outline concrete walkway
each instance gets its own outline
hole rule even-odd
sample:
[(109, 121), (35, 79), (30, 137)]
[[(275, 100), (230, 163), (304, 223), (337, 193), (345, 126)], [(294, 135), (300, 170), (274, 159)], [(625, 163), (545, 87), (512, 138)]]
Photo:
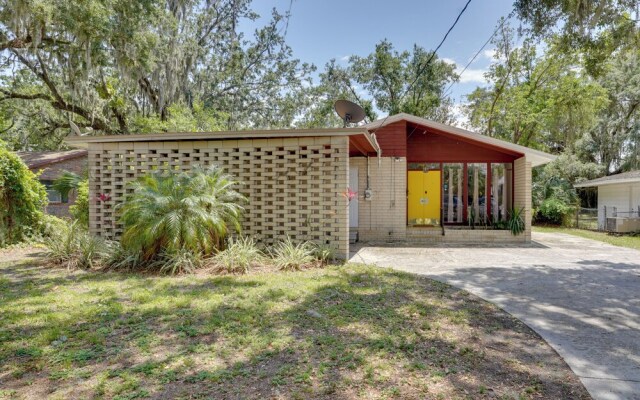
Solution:
[(622, 248), (569, 235), (553, 233), (535, 233), (531, 245), (507, 246), (468, 246), (435, 245), (428, 247), (387, 247), (381, 246), (353, 247), (351, 261), (379, 265), (428, 276), (467, 290), (499, 306), (524, 322), (537, 332), (560, 354), (579, 377), (594, 399), (640, 399), (640, 251)]

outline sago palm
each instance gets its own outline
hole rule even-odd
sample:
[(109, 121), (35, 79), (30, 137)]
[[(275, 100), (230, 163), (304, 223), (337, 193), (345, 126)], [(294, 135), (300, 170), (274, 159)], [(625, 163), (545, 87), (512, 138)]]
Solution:
[(134, 191), (120, 208), (121, 215), (120, 220), (124, 227), (122, 244), (125, 249), (141, 253), (144, 259), (150, 259), (160, 253), (172, 253), (185, 250), (206, 254), (210, 254), (221, 245), (231, 229), (239, 232), (241, 227), (241, 217), (244, 209), (241, 203), (246, 201), (245, 197), (237, 191), (238, 182), (215, 165), (206, 169), (196, 168), (191, 173), (177, 172), (156, 172), (147, 175), (129, 184)]

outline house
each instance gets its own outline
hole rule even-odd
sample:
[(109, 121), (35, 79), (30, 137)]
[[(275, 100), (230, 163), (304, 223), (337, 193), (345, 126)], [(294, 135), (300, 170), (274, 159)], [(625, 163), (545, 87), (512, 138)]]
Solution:
[[(153, 169), (189, 170), (192, 166), (218, 164), (244, 183), (241, 190), (249, 200), (243, 223), (244, 233), (266, 243), (289, 236), (295, 240), (309, 240), (332, 245), (343, 258), (348, 256), (350, 234), (362, 241), (527, 242), (531, 237), (531, 168), (551, 161), (554, 157), (546, 153), (406, 114), (399, 114), (355, 128), (264, 130), (203, 133), (171, 133), (157, 134), (71, 137), (66, 140), (70, 145), (87, 148), (89, 153), (90, 193), (103, 194), (106, 200), (93, 203), (90, 207), (90, 230), (106, 238), (117, 238), (122, 232), (114, 207), (125, 198), (128, 190), (126, 183)], [(505, 220), (513, 208), (522, 210), (526, 225), (524, 234), (515, 237), (507, 230), (491, 229), (494, 222)], [(348, 193), (358, 192), (350, 202)]]
[(573, 185), (577, 188), (597, 188), (598, 220), (598, 229), (614, 232), (627, 232), (640, 231), (640, 170), (636, 170), (603, 177)]
[(46, 213), (60, 217), (64, 217), (69, 216), (69, 205), (75, 201), (75, 194), (71, 192), (68, 196), (64, 196), (52, 187), (54, 181), (61, 176), (64, 171), (68, 171), (81, 175), (87, 170), (88, 151), (83, 149), (74, 149), (76, 150), (62, 151), (18, 152), (18, 154), (32, 172), (39, 173), (38, 179), (44, 184), (47, 189), (49, 203), (46, 208)]

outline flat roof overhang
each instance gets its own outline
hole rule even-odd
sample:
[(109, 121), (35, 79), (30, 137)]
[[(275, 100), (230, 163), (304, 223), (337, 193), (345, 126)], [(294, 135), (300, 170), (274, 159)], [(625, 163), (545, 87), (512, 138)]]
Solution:
[(364, 155), (375, 154), (380, 154), (380, 149), (373, 135), (363, 128), (325, 129), (285, 129), (263, 130), (226, 131), (214, 132), (185, 132), (117, 135), (83, 136), (68, 136), (65, 140), (70, 146), (81, 148), (88, 148), (91, 143), (149, 142), (154, 141), (200, 141), (225, 140), (284, 139), (288, 138), (311, 137), (349, 137), (349, 155), (360, 154)]

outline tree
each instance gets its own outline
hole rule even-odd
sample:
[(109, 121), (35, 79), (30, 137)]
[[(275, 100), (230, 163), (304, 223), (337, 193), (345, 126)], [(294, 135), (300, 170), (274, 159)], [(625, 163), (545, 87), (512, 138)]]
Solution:
[(602, 164), (607, 173), (615, 173), (627, 170), (640, 168), (640, 52), (636, 49), (623, 52), (615, 56), (606, 65), (604, 74), (598, 79), (608, 96), (608, 106), (600, 113), (597, 125), (584, 136), (579, 143), (578, 150), (585, 159)]
[(453, 65), (438, 59), (436, 55), (415, 44), (412, 52), (405, 51), (401, 52), (396, 51), (391, 43), (385, 40), (376, 45), (375, 52), (366, 57), (352, 56), (350, 60), (350, 69), (356, 81), (366, 89), (374, 100), (377, 108), (392, 115), (402, 112), (433, 119), (438, 115), (438, 109), (447, 103), (443, 102), (445, 86), (449, 83), (458, 79)]
[(53, 0), (0, 0), (0, 64), (3, 71), (0, 87), (0, 100), (15, 125), (10, 131), (13, 142), (25, 148), (38, 139), (45, 139), (47, 148), (59, 146), (72, 121), (83, 130), (99, 133), (127, 133), (146, 128), (169, 130), (173, 112), (197, 122), (203, 112), (219, 118), (206, 124), (194, 122), (197, 129), (222, 126), (229, 129), (253, 126), (288, 125), (294, 116), (292, 97), (301, 87), (313, 67), (292, 58), (291, 50), (284, 41), (284, 30), (289, 16), (273, 11), (270, 21), (249, 39), (237, 28), (242, 20), (255, 20), (259, 16), (250, 9), (251, 0), (141, 1), (116, 0), (111, 2), (91, 0), (78, 3)]
[(471, 125), (485, 134), (527, 146), (531, 146), (558, 153), (565, 151), (572, 151), (576, 141), (596, 124), (598, 114), (607, 104), (606, 91), (595, 81), (583, 73), (580, 67), (579, 58), (559, 51), (554, 41), (550, 41), (545, 52), (539, 56), (536, 46), (529, 40), (525, 40), (520, 47), (516, 46), (513, 31), (507, 24), (503, 24), (495, 41), (496, 49), (494, 60), (486, 75), (492, 86), (479, 88), (468, 95), (469, 105), (465, 108)]
[(454, 65), (441, 60), (432, 52), (415, 45), (412, 51), (397, 52), (389, 41), (384, 40), (377, 44), (374, 52), (365, 57), (351, 56), (346, 67), (337, 64), (335, 60), (331, 60), (320, 75), (320, 84), (308, 91), (307, 109), (302, 113), (301, 126), (334, 126), (341, 121), (334, 117), (333, 102), (338, 99), (347, 99), (362, 105), (369, 121), (376, 118), (376, 109), (385, 113), (392, 114), (403, 112), (444, 122), (450, 121), (452, 101), (444, 94), (446, 84), (458, 80)]
[(0, 141), (0, 247), (21, 242), (31, 236), (38, 234), (42, 228), (43, 212), (47, 202), (47, 196), (45, 188), (37, 179), (36, 175), (28, 169), (19, 156), (8, 150), (5, 144)]
[(560, 48), (570, 54), (577, 50), (582, 54), (586, 70), (593, 76), (598, 76), (602, 71), (601, 66), (613, 55), (620, 50), (637, 48), (640, 44), (639, 14), (640, 6), (640, 0), (515, 0), (514, 7), (516, 12), (525, 26), (525, 30), (539, 38), (547, 38), (558, 35)]

